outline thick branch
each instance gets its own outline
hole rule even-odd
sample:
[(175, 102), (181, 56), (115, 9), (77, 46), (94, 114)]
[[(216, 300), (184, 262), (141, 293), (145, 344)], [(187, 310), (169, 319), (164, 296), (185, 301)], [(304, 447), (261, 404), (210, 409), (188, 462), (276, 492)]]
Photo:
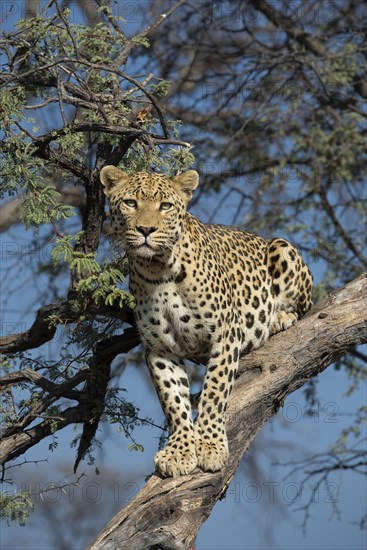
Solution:
[(157, 144), (168, 144), (179, 145), (189, 147), (190, 143), (179, 140), (169, 138), (169, 136), (161, 136), (158, 134), (150, 133), (143, 129), (138, 129), (130, 127), (124, 126), (91, 122), (82, 122), (84, 123), (74, 124), (71, 126), (65, 126), (59, 130), (55, 130), (43, 136), (35, 137), (35, 144), (38, 148), (57, 139), (60, 137), (65, 135), (71, 131), (76, 133), (90, 131), (110, 134), (115, 135), (120, 135), (129, 140), (133, 140), (137, 138)]
[(254, 7), (261, 11), (275, 26), (285, 31), (296, 40), (317, 56), (320, 57), (327, 57), (329, 52), (318, 37), (310, 35), (310, 34), (302, 29), (297, 27), (292, 19), (276, 9), (276, 8), (265, 0), (252, 0)]
[(198, 530), (209, 515), (216, 501), (223, 496), (235, 473), (243, 454), (247, 450), (258, 431), (277, 411), (286, 397), (347, 352), (350, 348), (367, 341), (367, 273), (334, 293), (324, 302), (314, 307), (308, 315), (285, 333), (274, 336), (266, 345), (243, 358), (240, 363), (239, 376), (231, 396), (227, 419), (227, 430), (230, 447), (230, 459), (228, 464), (221, 472), (207, 474), (197, 469), (193, 474), (173, 479), (162, 479), (154, 474), (131, 503), (117, 514), (101, 533), (89, 550), (131, 549), (138, 550), (158, 548), (174, 550), (184, 550), (192, 547)]
[(51, 325), (49, 319), (50, 315), (55, 315), (62, 316), (66, 313), (65, 309), (70, 310), (67, 306), (67, 301), (47, 305), (40, 308), (37, 313), (35, 321), (29, 329), (21, 333), (15, 333), (0, 338), (0, 352), (5, 354), (8, 353), (14, 353), (31, 349), (36, 348), (51, 340), (54, 336), (56, 329), (56, 325)]
[(60, 416), (44, 420), (35, 426), (27, 430), (21, 431), (8, 437), (2, 438), (0, 452), (0, 464), (14, 459), (21, 455), (30, 448), (47, 437), (69, 425), (82, 422), (88, 417), (89, 411), (89, 404), (78, 404), (77, 406), (68, 408), (61, 413)]
[[(79, 314), (77, 310), (73, 309), (70, 300), (65, 300), (60, 302), (46, 305), (40, 308), (36, 314), (36, 318), (31, 327), (24, 332), (11, 334), (0, 338), (0, 353), (7, 354), (13, 354), (22, 351), (37, 348), (49, 341), (53, 339), (57, 327), (50, 324), (49, 315), (56, 315), (64, 324), (76, 322), (79, 318)], [(132, 310), (126, 306), (123, 308), (116, 306), (110, 306), (103, 304), (98, 305), (91, 303), (88, 307), (88, 311), (92, 314), (104, 315), (114, 317), (125, 321), (130, 324), (134, 324), (133, 315)], [(113, 338), (120, 339), (125, 352), (139, 344), (138, 337), (135, 332), (127, 330), (120, 336)], [(114, 356), (118, 353), (122, 353), (122, 351), (117, 351)]]

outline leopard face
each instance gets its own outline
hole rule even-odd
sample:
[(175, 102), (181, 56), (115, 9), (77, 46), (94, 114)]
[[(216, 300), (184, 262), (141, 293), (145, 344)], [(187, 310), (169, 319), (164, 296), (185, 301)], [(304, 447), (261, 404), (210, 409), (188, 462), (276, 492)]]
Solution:
[(109, 199), (111, 210), (111, 220), (113, 231), (130, 254), (147, 258), (154, 257), (161, 257), (168, 254), (179, 240), (184, 230), (184, 224), (187, 205), (193, 190), (197, 184), (197, 177), (196, 172), (190, 171), (173, 179), (157, 174), (138, 173), (130, 176), (115, 168), (108, 166), (101, 171), (101, 180), (105, 188), (105, 192)]

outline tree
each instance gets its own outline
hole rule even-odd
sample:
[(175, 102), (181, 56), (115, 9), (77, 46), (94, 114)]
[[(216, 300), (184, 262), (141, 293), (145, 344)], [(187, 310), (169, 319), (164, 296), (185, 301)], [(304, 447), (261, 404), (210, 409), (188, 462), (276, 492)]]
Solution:
[[(41, 281), (39, 291), (29, 293), (34, 317), (28, 328), (4, 322), (0, 348), (3, 354), (4, 426), (0, 445), (4, 479), (10, 462), (47, 437), (54, 436), (66, 425), (81, 424), (84, 430), (74, 443), (78, 445), (76, 464), (92, 452), (99, 421), (115, 422), (132, 438), (132, 428), (143, 419), (111, 380), (118, 380), (122, 373), (111, 365), (113, 358), (134, 348), (140, 342), (133, 321), (133, 303), (123, 284), (128, 267), (120, 251), (107, 252), (105, 245), (109, 227), (98, 173), (105, 164), (119, 165), (130, 172), (146, 168), (175, 174), (194, 163), (204, 177), (197, 201), (203, 205), (206, 197), (218, 197), (218, 209), (236, 198), (232, 222), (266, 235), (282, 234), (296, 244), (309, 258), (321, 263), (323, 272), (315, 291), (315, 300), (325, 297), (328, 291), (357, 277), (367, 266), (363, 248), (365, 234), (364, 141), (366, 132), (362, 104), (367, 92), (363, 75), (363, 6), (351, 0), (331, 4), (326, 13), (319, 2), (293, 3), (252, 0), (248, 2), (151, 2), (144, 15), (146, 22), (131, 38), (126, 35), (127, 27), (113, 11), (113, 4), (96, 1), (100, 21), (89, 27), (71, 22), (70, 12), (53, 1), (35, 17), (19, 22), (17, 28), (3, 33), (0, 46), (6, 61), (0, 75), (1, 82), (0, 111), (3, 127), (0, 144), (2, 192), (11, 198), (1, 206), (1, 230), (10, 230), (21, 224), (37, 229), (32, 243), (38, 251), (47, 251), (34, 266), (33, 280)], [(348, 371), (355, 384), (366, 377), (366, 356), (356, 347), (366, 337), (356, 334), (329, 358)], [(7, 297), (15, 290), (16, 257), (29, 251), (6, 242), (4, 247), (9, 273)], [(4, 495), (5, 510), (20, 518), (28, 501)], [(60, 357), (46, 358), (42, 346), (61, 337)], [(338, 450), (349, 448), (349, 435), (358, 434), (361, 416), (345, 435)], [(269, 407), (263, 419), (275, 409)], [(308, 398), (314, 398), (311, 385)]]

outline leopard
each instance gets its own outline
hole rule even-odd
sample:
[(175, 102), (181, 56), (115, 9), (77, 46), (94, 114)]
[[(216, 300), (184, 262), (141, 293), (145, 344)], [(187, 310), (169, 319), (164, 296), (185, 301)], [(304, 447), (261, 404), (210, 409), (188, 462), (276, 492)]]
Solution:
[[(130, 290), (135, 300), (135, 317), (150, 374), (167, 422), (169, 434), (166, 446), (157, 452), (154, 458), (156, 472), (165, 478), (191, 474), (197, 467), (206, 472), (217, 472), (226, 466), (229, 456), (226, 428), (226, 409), (236, 378), (240, 357), (262, 346), (270, 336), (289, 328), (310, 309), (313, 280), (311, 272), (297, 249), (289, 241), (278, 237), (270, 240), (235, 227), (204, 223), (188, 212), (187, 207), (199, 182), (198, 172), (194, 170), (185, 171), (174, 177), (152, 172), (127, 173), (115, 166), (107, 165), (100, 172), (100, 180), (109, 203), (112, 232), (128, 257)], [(188, 360), (201, 363), (206, 366), (196, 416), (190, 402)]]

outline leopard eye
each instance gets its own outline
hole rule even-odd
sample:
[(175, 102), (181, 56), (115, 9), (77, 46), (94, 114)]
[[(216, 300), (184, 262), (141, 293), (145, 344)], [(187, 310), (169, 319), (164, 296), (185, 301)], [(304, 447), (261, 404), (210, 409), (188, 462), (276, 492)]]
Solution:
[(168, 202), (162, 202), (160, 206), (160, 210), (165, 211), (166, 211), (170, 210), (173, 206), (173, 204)]
[(131, 199), (127, 199), (123, 201), (125, 205), (131, 208), (136, 208), (137, 206), (137, 202), (135, 200)]

